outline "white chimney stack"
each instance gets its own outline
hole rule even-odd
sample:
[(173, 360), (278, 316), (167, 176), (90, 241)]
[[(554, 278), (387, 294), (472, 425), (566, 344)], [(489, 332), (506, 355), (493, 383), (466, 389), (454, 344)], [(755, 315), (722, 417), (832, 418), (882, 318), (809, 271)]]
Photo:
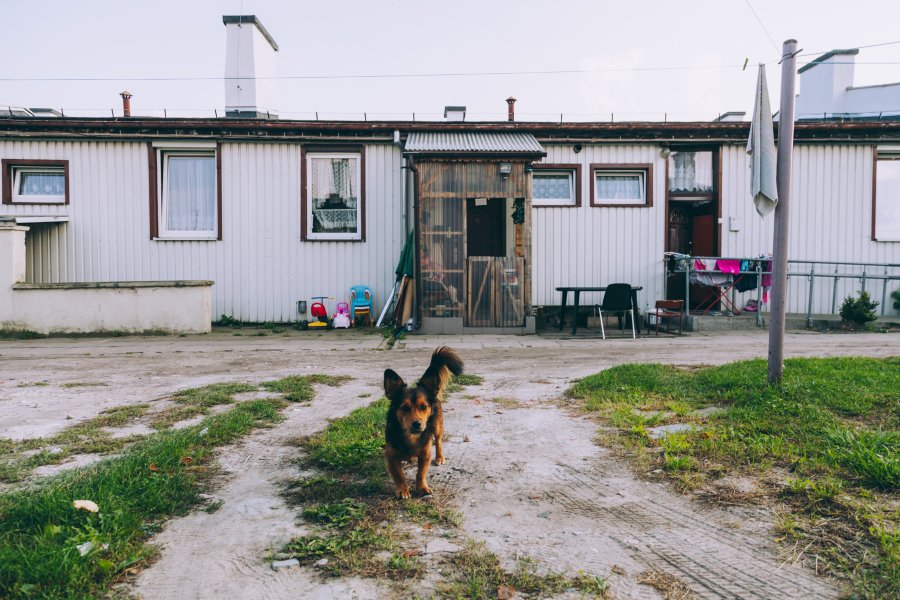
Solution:
[(855, 57), (858, 53), (859, 49), (836, 49), (824, 54), (798, 69), (800, 80), (800, 92), (797, 97), (796, 106), (796, 115), (798, 119), (811, 118), (826, 118), (845, 113), (856, 112), (857, 109), (849, 99), (846, 93), (853, 87)]
[(235, 118), (268, 118), (277, 119), (277, 75), (275, 54), (278, 50), (278, 45), (255, 15), (222, 16), (226, 29), (226, 52), (225, 85), (226, 117)]

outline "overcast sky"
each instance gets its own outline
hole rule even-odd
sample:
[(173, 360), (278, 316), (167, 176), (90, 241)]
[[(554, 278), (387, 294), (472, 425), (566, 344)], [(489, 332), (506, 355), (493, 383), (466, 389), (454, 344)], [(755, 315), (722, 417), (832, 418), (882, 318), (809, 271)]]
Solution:
[[(520, 120), (604, 120), (663, 120), (708, 120), (727, 110), (751, 111), (757, 62), (767, 62), (773, 109), (777, 111), (781, 44), (786, 38), (796, 38), (805, 54), (900, 40), (900, 2), (893, 0), (748, 0), (764, 25), (755, 18), (746, 0), (648, 0), (392, 1), (158, 0), (136, 4), (118, 0), (1, 0), (4, 27), (0, 39), (0, 106), (54, 107), (76, 116), (106, 113), (121, 106), (119, 91), (131, 90), (134, 113), (209, 116), (224, 107), (223, 81), (9, 81), (18, 78), (108, 78), (223, 77), (226, 38), (222, 14), (256, 14), (277, 42), (279, 76), (464, 73), (581, 70), (587, 73), (357, 79), (281, 79), (279, 108), (285, 118), (354, 119), (411, 119), (437, 119), (446, 104), (467, 105), (470, 120), (505, 120), (505, 98), (515, 95)], [(900, 43), (861, 50), (857, 58), (856, 85), (900, 82)], [(800, 57), (800, 65), (814, 57)]]

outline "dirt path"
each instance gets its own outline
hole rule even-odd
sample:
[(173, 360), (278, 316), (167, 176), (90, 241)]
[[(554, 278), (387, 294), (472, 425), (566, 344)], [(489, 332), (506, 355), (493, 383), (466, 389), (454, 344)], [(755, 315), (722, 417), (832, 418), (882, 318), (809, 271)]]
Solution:
[[(463, 515), (462, 532), (483, 541), (509, 565), (522, 555), (537, 557), (547, 568), (574, 573), (580, 569), (609, 577), (616, 597), (656, 598), (658, 592), (635, 581), (640, 572), (654, 568), (673, 573), (701, 597), (835, 597), (839, 590), (826, 580), (779, 560), (771, 531), (771, 515), (760, 509), (713, 509), (688, 500), (666, 486), (637, 479), (620, 460), (592, 442), (597, 426), (557, 406), (556, 400), (572, 380), (622, 362), (653, 361), (682, 364), (718, 363), (766, 355), (765, 332), (696, 335), (679, 339), (597, 340), (490, 336), (411, 338), (390, 352), (376, 351), (380, 338), (354, 335), (236, 338), (221, 332), (202, 338), (134, 338), (0, 342), (0, 437), (31, 437), (56, 431), (76, 420), (91, 417), (106, 408), (156, 399), (179, 389), (226, 381), (260, 381), (285, 375), (320, 372), (351, 375), (355, 380), (341, 388), (323, 388), (311, 406), (288, 407), (284, 424), (255, 434), (220, 453), (225, 479), (212, 495), (223, 504), (216, 513), (199, 512), (171, 521), (154, 540), (161, 548), (160, 560), (140, 575), (134, 590), (145, 598), (368, 598), (389, 596), (397, 591), (368, 580), (320, 580), (307, 569), (273, 572), (263, 560), (267, 552), (303, 530), (295, 509), (286, 508), (277, 493), (279, 480), (297, 475), (296, 448), (284, 444), (291, 438), (323, 429), (328, 419), (340, 416), (380, 395), (381, 371), (389, 366), (411, 379), (420, 374), (431, 350), (442, 342), (456, 347), (467, 362), (467, 370), (486, 378), (482, 385), (451, 396), (447, 404), (447, 464), (432, 470), (433, 489), (455, 495)], [(788, 356), (859, 355), (900, 355), (900, 335), (788, 334), (786, 348)], [(61, 387), (65, 382), (94, 382), (105, 386)], [(46, 386), (19, 385), (47, 381)]]

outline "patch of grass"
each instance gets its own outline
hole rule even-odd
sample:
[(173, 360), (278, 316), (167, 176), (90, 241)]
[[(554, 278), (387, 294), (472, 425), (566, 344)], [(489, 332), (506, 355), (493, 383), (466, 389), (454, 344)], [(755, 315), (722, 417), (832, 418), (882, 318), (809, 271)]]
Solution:
[(472, 374), (464, 373), (457, 376), (452, 376), (452, 377), (447, 386), (445, 392), (448, 393), (454, 393), (462, 390), (464, 387), (469, 386), (479, 385), (483, 383), (483, 377)]
[(89, 382), (70, 382), (61, 384), (60, 387), (65, 388), (90, 387), (104, 387), (110, 384), (103, 382)]
[[(278, 398), (241, 403), (226, 413), (210, 417), (196, 427), (154, 434), (128, 448), (122, 456), (51, 478), (40, 486), (0, 495), (0, 520), (4, 525), (0, 538), (0, 589), (7, 598), (101, 597), (108, 585), (132, 566), (150, 559), (153, 551), (145, 542), (149, 533), (155, 530), (162, 519), (179, 514), (200, 503), (204, 477), (208, 473), (210, 453), (215, 447), (232, 441), (259, 427), (269, 426), (280, 420), (279, 410), (287, 404)], [(72, 505), (74, 499), (93, 499), (101, 509), (96, 514), (75, 510)], [(91, 541), (94, 547), (83, 557), (75, 546)]]
[(489, 399), (494, 403), (503, 408), (509, 409), (513, 409), (521, 407), (522, 403), (518, 400), (513, 398), (503, 397), (497, 397)]
[(40, 339), (50, 337), (30, 330), (18, 330), (4, 329), (0, 328), (0, 339), (16, 339), (23, 340)]
[(17, 387), (40, 387), (49, 386), (50, 384), (47, 380), (41, 380), (43, 381), (27, 382), (21, 382), (17, 384)]
[[(900, 359), (830, 358), (785, 360), (784, 382), (779, 386), (766, 385), (766, 361), (760, 360), (687, 370), (656, 364), (624, 365), (582, 379), (569, 390), (570, 396), (580, 400), (584, 409), (602, 417), (624, 434), (605, 438), (615, 443), (637, 438), (662, 450), (651, 459), (678, 483), (690, 488), (704, 485), (704, 480), (726, 474), (748, 472), (765, 477), (773, 467), (793, 473), (784, 491), (795, 514), (789, 527), (806, 545), (816, 549), (815, 558), (835, 575), (851, 578), (855, 594), (864, 597), (900, 596), (900, 564), (890, 542), (885, 547), (878, 532), (886, 531), (888, 541), (900, 528), (900, 513), (897, 508), (900, 479)], [(651, 423), (653, 413), (658, 423), (692, 421), (698, 425), (695, 430), (668, 436), (656, 442), (643, 436)], [(725, 407), (723, 412), (704, 417), (694, 416), (692, 411), (709, 406)], [(821, 524), (827, 520), (830, 530)]]
[(667, 600), (691, 600), (696, 597), (685, 583), (673, 575), (669, 573), (659, 570), (650, 570), (640, 573), (636, 579), (638, 583), (650, 586), (657, 590)]
[(363, 477), (383, 476), (384, 472), (383, 448), (384, 444), (384, 430), (389, 403), (386, 398), (381, 398), (368, 406), (353, 411), (346, 417), (333, 421), (325, 431), (308, 439), (304, 445), (314, 466), (342, 474), (356, 474)]
[(173, 395), (172, 399), (176, 402), (183, 404), (189, 404), (206, 407), (232, 403), (234, 394), (258, 391), (258, 386), (245, 383), (219, 383), (197, 388), (192, 388), (180, 391)]
[(518, 562), (516, 570), (511, 572), (502, 568), (499, 558), (481, 544), (469, 542), (465, 547), (444, 561), (445, 574), (437, 588), (440, 595), (453, 598), (490, 599), (523, 595), (527, 597), (547, 597), (570, 590), (580, 591), (584, 594), (593, 594), (597, 597), (606, 597), (609, 586), (604, 578), (579, 572), (576, 577), (569, 577), (553, 571), (539, 575), (535, 561), (526, 558)]
[(327, 385), (333, 387), (339, 386), (350, 380), (350, 376), (332, 376), (321, 374), (314, 374), (301, 376), (293, 375), (277, 380), (265, 382), (262, 385), (265, 390), (284, 394), (284, 398), (291, 402), (310, 402), (315, 395), (313, 384)]
[[(46, 438), (34, 438), (0, 445), (0, 454), (7, 455), (3, 463), (0, 463), (0, 481), (13, 482), (22, 480), (36, 467), (60, 462), (67, 457), (74, 454), (106, 454), (118, 451), (135, 441), (135, 437), (113, 437), (112, 433), (104, 429), (108, 427), (119, 427), (129, 423), (146, 413), (149, 407), (146, 403), (107, 409), (95, 417), (69, 427), (58, 433)], [(35, 454), (24, 456), (28, 451), (39, 450)]]

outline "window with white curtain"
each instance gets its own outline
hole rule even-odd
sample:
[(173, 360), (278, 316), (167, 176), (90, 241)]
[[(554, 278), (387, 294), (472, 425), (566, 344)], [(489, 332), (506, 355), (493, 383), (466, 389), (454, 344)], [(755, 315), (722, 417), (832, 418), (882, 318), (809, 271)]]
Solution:
[(548, 170), (533, 171), (532, 188), (532, 202), (534, 206), (576, 206), (575, 170)]
[(362, 210), (361, 177), (361, 153), (309, 153), (306, 157), (307, 196), (305, 205), (306, 215), (306, 239), (315, 240), (362, 240), (361, 228)]
[(705, 194), (712, 193), (714, 189), (713, 155), (712, 151), (673, 151), (668, 158), (669, 180), (668, 184), (670, 193)]
[(158, 226), (158, 237), (172, 239), (218, 239), (218, 201), (216, 159), (215, 150), (193, 149), (157, 149), (159, 211)]
[(68, 204), (68, 160), (51, 160), (3, 159), (1, 168), (4, 174), (3, 202), (9, 204), (13, 203), (30, 204)]
[(593, 190), (592, 205), (597, 206), (629, 206), (640, 207), (653, 205), (649, 191), (651, 167), (647, 165), (640, 168), (618, 168), (609, 165), (605, 165), (599, 168), (595, 166), (593, 172)]
[(894, 154), (879, 154), (877, 158), (875, 183), (874, 212), (874, 227), (873, 236), (876, 241), (883, 242), (900, 242), (900, 153)]

